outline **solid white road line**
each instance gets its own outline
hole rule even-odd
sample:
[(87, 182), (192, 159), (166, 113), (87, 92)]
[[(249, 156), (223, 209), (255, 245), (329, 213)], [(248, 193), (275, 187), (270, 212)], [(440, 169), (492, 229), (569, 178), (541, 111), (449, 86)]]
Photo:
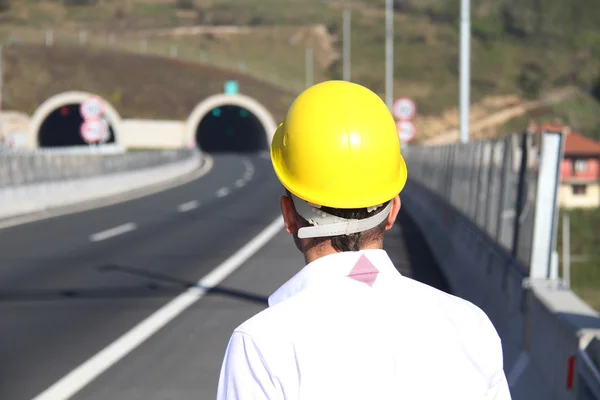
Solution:
[(91, 235), (90, 240), (94, 242), (100, 241), (116, 236), (123, 234), (136, 229), (136, 224), (132, 223), (127, 223), (110, 229), (97, 233)]
[(186, 212), (196, 208), (199, 206), (199, 202), (195, 200), (178, 205), (178, 211), (181, 212)]
[(510, 388), (513, 388), (516, 384), (528, 365), (529, 359), (527, 353), (521, 352), (519, 355), (507, 377), (507, 381)]
[(220, 197), (224, 197), (228, 195), (230, 191), (229, 188), (225, 187), (224, 187), (220, 189), (216, 192), (217, 197), (222, 198)]
[(65, 400), (71, 397), (133, 350), (201, 298), (211, 288), (217, 285), (249, 259), (283, 228), (283, 219), (279, 216), (254, 238), (198, 282), (196, 286), (188, 289), (165, 305), (115, 341), (86, 361), (32, 400)]
[(242, 179), (240, 179), (235, 182), (235, 186), (239, 188), (243, 187), (246, 183), (247, 182)]

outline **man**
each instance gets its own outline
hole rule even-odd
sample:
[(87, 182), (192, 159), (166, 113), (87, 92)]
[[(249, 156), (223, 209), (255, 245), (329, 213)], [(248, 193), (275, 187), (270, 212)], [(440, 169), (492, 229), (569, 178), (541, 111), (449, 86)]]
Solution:
[(511, 399), (504, 373), (500, 339), (488, 318), (480, 309), (468, 302), (402, 276), (383, 249), (383, 233), (392, 227), (401, 206), (399, 195), (407, 180), (407, 170), (402, 157), (395, 123), (387, 107), (376, 94), (361, 86), (348, 82), (330, 81), (310, 87), (296, 99), (276, 132), (271, 145), (271, 158), (276, 175), (287, 190), (280, 203), (287, 232), (293, 235), (297, 248), (303, 253), (307, 265), (269, 298), (269, 307), (239, 326), (233, 333), (226, 351), (219, 382), (217, 400), (274, 399), (362, 399), (366, 400)]

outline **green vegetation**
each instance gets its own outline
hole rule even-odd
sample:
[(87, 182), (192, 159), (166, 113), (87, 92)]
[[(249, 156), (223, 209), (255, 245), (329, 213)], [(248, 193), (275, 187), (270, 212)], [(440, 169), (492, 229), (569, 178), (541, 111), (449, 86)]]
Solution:
[[(5, 108), (30, 112), (53, 93), (74, 89), (95, 92), (111, 100), (126, 117), (184, 118), (201, 98), (222, 91), (225, 79), (239, 79), (241, 91), (255, 97), (281, 118), (294, 95), (305, 86), (305, 50), (308, 45), (314, 47), (315, 81), (342, 77), (341, 47), (342, 9), (346, 3), (352, 10), (351, 56), (353, 81), (363, 84), (384, 95), (385, 20), (383, 0), (0, 0), (0, 42), (11, 43), (5, 50), (6, 62)], [(511, 121), (503, 129), (504, 134), (521, 131), (529, 118), (548, 120), (558, 117), (581, 133), (600, 140), (600, 8), (597, 0), (480, 0), (472, 2), (472, 102), (496, 95), (516, 95), (524, 99), (534, 99), (557, 88), (576, 86), (583, 90), (580, 95), (560, 104), (543, 108)], [(438, 116), (458, 105), (458, 77), (459, 0), (395, 0), (395, 94), (412, 97), (418, 102), (418, 116)], [(600, 310), (600, 264), (599, 243), (600, 211), (572, 211), (572, 253), (588, 257), (573, 262), (572, 283), (576, 292)], [(200, 33), (175, 35), (170, 29), (200, 26), (206, 30)], [(435, 126), (437, 132), (452, 126), (446, 113)], [(43, 46), (49, 29), (53, 30), (52, 47)], [(241, 27), (233, 30), (218, 30), (229, 26)], [(167, 59), (175, 49), (177, 59)]]
[(54, 94), (69, 90), (86, 90), (109, 99), (123, 117), (159, 119), (186, 119), (199, 101), (213, 94), (222, 93), (225, 80), (238, 79), (241, 93), (249, 93), (273, 112), (275, 118), (281, 119), (293, 97), (289, 92), (241, 74), (217, 69), (179, 60), (110, 51), (86, 50), (76, 47), (57, 47), (49, 48), (39, 45), (12, 45), (5, 50), (6, 79), (4, 100), (8, 108), (32, 113), (37, 106)]
[[(342, 1), (294, 0), (1, 0), (10, 6), (0, 14), (0, 38), (16, 37), (27, 42), (43, 42), (45, 29), (54, 28), (54, 43), (77, 43), (80, 28), (89, 31), (86, 46), (108, 46), (112, 32), (115, 48), (138, 52), (143, 48), (150, 54), (169, 55), (172, 45), (177, 46), (177, 57), (240, 71), (296, 92), (305, 86), (305, 46), (311, 43), (315, 49), (315, 80), (341, 77), (341, 45)], [(473, 3), (472, 96), (474, 103), (489, 95), (518, 94), (525, 98), (536, 98), (541, 91), (568, 85), (590, 88), (597, 82), (600, 64), (600, 11), (595, 0), (480, 0)], [(437, 115), (456, 104), (458, 93), (458, 31), (459, 1), (443, 0), (396, 0), (395, 33), (396, 77), (395, 94), (411, 96), (417, 100), (420, 115)], [(384, 0), (354, 0), (345, 2), (352, 8), (352, 79), (384, 94)], [(195, 35), (157, 36), (152, 30), (186, 26), (232, 26), (244, 26), (250, 29), (231, 33), (213, 31)]]
[(523, 116), (510, 121), (501, 128), (501, 134), (506, 135), (522, 131), (527, 125), (529, 119), (533, 119), (537, 122), (549, 122), (558, 119), (566, 123), (575, 131), (598, 141), (600, 141), (600, 104), (595, 98), (586, 93), (582, 93), (577, 96), (553, 106), (542, 107)]
[(570, 220), (570, 247), (572, 260), (571, 263), (571, 286), (573, 291), (591, 306), (600, 311), (600, 209), (584, 210), (561, 210), (559, 222), (558, 242), (557, 240), (559, 255), (562, 254), (562, 218), (565, 213), (568, 213)]

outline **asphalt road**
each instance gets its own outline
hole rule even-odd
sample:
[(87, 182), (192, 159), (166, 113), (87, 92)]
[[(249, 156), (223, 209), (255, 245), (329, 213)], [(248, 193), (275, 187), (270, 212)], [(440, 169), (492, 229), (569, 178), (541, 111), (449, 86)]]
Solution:
[[(282, 190), (272, 173), (269, 160), (256, 156), (216, 156), (213, 171), (198, 180), (154, 195), (94, 210), (58, 217), (0, 230), (0, 400), (32, 399), (113, 342), (195, 283), (260, 233), (279, 213), (278, 201)], [(280, 233), (219, 285), (75, 394), (74, 399), (214, 399), (220, 365), (230, 333), (240, 323), (265, 307), (267, 296), (302, 267), (302, 259), (285, 233)], [(411, 218), (401, 212), (399, 223), (387, 236), (386, 248), (403, 274), (447, 290), (447, 286)]]

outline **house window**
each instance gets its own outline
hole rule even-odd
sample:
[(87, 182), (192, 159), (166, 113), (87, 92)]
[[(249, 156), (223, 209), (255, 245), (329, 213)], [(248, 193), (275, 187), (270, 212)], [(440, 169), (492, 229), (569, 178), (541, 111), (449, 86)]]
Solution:
[(574, 195), (585, 195), (586, 193), (586, 191), (587, 185), (581, 184), (574, 184), (576, 185), (572, 185), (572, 191)]
[(574, 169), (576, 173), (583, 173), (587, 171), (587, 160), (583, 159), (576, 159), (574, 162)]

